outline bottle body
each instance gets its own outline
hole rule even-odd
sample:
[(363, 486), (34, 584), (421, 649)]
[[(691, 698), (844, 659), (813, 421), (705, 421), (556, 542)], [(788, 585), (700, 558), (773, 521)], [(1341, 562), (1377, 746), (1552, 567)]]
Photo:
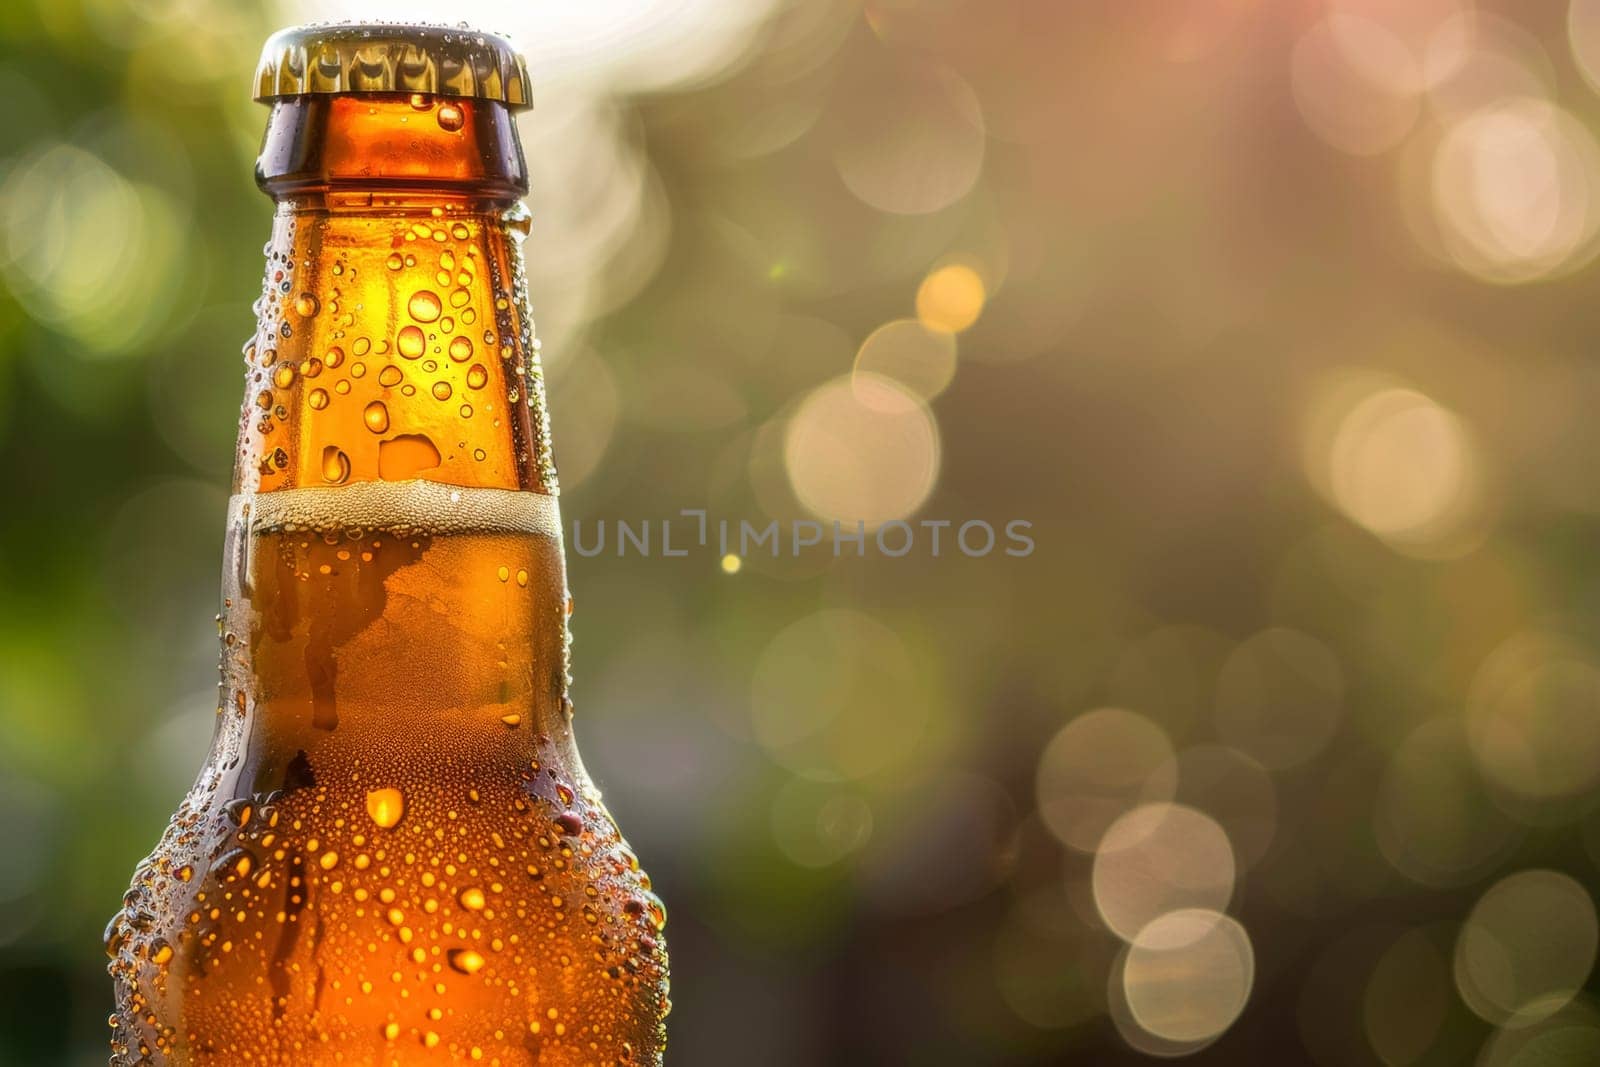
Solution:
[(218, 719), (209, 759), (107, 933), (117, 991), (114, 1062), (262, 1064), (477, 1062), (511, 1064), (659, 1063), (667, 1001), (662, 909), (582, 767), (567, 702), (567, 587), (541, 383), (521, 279), (519, 240), (527, 216), (494, 177), (520, 161), (495, 131), (505, 116), (464, 101), (385, 94), (281, 102), (263, 152), (263, 183), (279, 200), (254, 339), (246, 348), (247, 378), (224, 560)]

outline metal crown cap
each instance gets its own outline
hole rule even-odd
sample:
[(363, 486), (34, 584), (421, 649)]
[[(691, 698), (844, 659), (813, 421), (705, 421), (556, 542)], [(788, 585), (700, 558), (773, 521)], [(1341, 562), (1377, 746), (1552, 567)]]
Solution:
[(335, 22), (307, 24), (278, 31), (265, 42), (256, 75), (254, 98), (257, 102), (304, 94), (397, 92), (424, 93), (498, 101), (518, 110), (532, 106), (525, 61), (506, 37), (469, 28), (465, 22), (454, 27), (415, 23)]

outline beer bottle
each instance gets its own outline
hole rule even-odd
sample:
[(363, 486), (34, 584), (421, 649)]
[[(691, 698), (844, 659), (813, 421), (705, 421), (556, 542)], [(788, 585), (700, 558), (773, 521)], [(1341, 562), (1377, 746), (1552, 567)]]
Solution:
[(246, 380), (223, 562), (219, 706), (208, 759), (106, 931), (115, 989), (113, 1064), (283, 1065), (481, 1062), (491, 1065), (659, 1064), (668, 1002), (663, 909), (584, 770), (570, 726), (566, 571), (544, 394), (519, 245), (529, 228), (526, 172), (513, 118), (529, 102), (525, 67), (505, 39), (469, 29), (351, 23), (286, 29), (267, 41), (255, 95), (271, 108), (256, 181), (276, 203), (254, 338), (245, 345)]

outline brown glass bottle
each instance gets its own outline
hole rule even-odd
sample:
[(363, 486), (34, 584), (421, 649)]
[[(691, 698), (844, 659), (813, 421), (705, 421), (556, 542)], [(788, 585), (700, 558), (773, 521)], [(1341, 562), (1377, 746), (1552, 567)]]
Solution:
[(106, 938), (116, 990), (112, 1063), (219, 1064), (659, 1064), (668, 1004), (663, 909), (584, 770), (570, 726), (566, 579), (544, 395), (520, 262), (526, 176), (511, 114), (523, 94), (521, 67), (502, 40), (466, 31), (359, 25), (295, 30), (270, 41), (261, 81), (272, 110), (256, 177), (277, 205), (255, 335), (246, 348), (246, 386), (224, 556), (220, 704), (210, 756), (155, 851), (140, 867)]

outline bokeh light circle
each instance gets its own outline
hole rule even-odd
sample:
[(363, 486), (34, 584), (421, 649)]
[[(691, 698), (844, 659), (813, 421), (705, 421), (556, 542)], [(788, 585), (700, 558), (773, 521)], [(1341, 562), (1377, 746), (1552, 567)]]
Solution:
[(1084, 713), (1065, 725), (1044, 747), (1037, 770), (1036, 793), (1041, 819), (1059, 841), (1082, 852), (1094, 851), (1108, 827), (1126, 811), (1138, 805), (1171, 800), (1177, 782), (1171, 743), (1163, 730), (1148, 719), (1123, 709), (1103, 708)]
[[(853, 381), (869, 374), (892, 380), (919, 398), (931, 399), (947, 387), (955, 374), (957, 359), (956, 339), (951, 331), (931, 327), (916, 319), (897, 319), (884, 324), (872, 332), (862, 344), (855, 359)], [(869, 391), (876, 387), (868, 378), (861, 387)]]
[(1417, 61), (1397, 37), (1379, 23), (1359, 16), (1336, 13), (1310, 27), (1296, 45), (1291, 55), (1291, 83), (1294, 99), (1307, 126), (1329, 145), (1355, 155), (1372, 155), (1394, 147), (1411, 130), (1420, 112), (1421, 72)]
[(1239, 644), (1224, 664), (1219, 675), (1215, 719), (1218, 733), (1226, 743), (1249, 754), (1268, 768), (1281, 769), (1304, 763), (1322, 751), (1338, 728), (1344, 696), (1344, 678), (1336, 656), (1320, 641), (1296, 630), (1272, 627)]
[(1353, 407), (1340, 424), (1328, 457), (1328, 480), (1335, 503), (1349, 518), (1394, 546), (1423, 549), (1448, 539), (1476, 509), (1476, 462), (1468, 435), (1458, 417), (1415, 390), (1395, 388), (1371, 394)]
[(803, 779), (793, 779), (774, 796), (770, 812), (770, 823), (774, 839), (780, 850), (792, 861), (804, 867), (820, 868), (839, 862), (862, 848), (870, 839), (873, 828), (872, 808), (865, 796)]
[(900, 384), (876, 374), (859, 373), (830, 380), (807, 395), (788, 423), (784, 441), (784, 462), (794, 494), (805, 507), (820, 519), (840, 521), (849, 530), (862, 520), (870, 530), (890, 520), (903, 519), (920, 507), (934, 487), (940, 464), (940, 440), (937, 425), (927, 405)]
[(1165, 914), (1142, 929), (1129, 948), (1123, 970), (1123, 987), (1130, 1013), (1139, 1026), (1154, 1036), (1175, 1042), (1199, 1042), (1213, 1039), (1231, 1026), (1243, 1011), (1255, 980), (1254, 948), (1244, 928), (1231, 917), (1203, 909), (1184, 909)]
[(1163, 914), (1183, 909), (1224, 910), (1233, 895), (1236, 871), (1234, 854), (1225, 831), (1207, 815), (1183, 805), (1165, 803), (1142, 806), (1121, 816), (1106, 830), (1096, 850), (1091, 879), (1096, 907), (1107, 928), (1131, 943), (1147, 925)]
[(819, 781), (851, 780), (914, 761), (921, 751), (919, 743), (927, 728), (932, 703), (925, 698), (915, 659), (897, 633), (872, 617), (849, 609), (828, 609), (799, 618), (773, 637), (756, 662), (752, 682), (750, 711), (753, 735), (775, 762), (800, 776)]
[(1590, 893), (1570, 876), (1549, 870), (1532, 870), (1515, 873), (1499, 881), (1481, 896), (1462, 928), (1455, 948), (1454, 973), (1459, 994), (1475, 1014), (1496, 1025), (1528, 1025), (1558, 1011), (1585, 985), (1592, 970), (1600, 940), (1600, 925)]
[(1568, 272), (1592, 259), (1600, 226), (1600, 146), (1579, 120), (1544, 99), (1516, 98), (1492, 103), (1454, 123), (1439, 142), (1433, 162), (1432, 187), (1436, 220), (1445, 249), (1460, 268), (1482, 280), (1497, 283), (1529, 282)]
[(919, 286), (916, 297), (917, 318), (926, 328), (952, 333), (964, 331), (974, 324), (982, 312), (987, 295), (984, 279), (975, 269), (964, 262), (946, 263), (931, 271)]
[(1396, 937), (1376, 963), (1365, 985), (1362, 1007), (1362, 1024), (1369, 1043), (1384, 1064), (1410, 1064), (1422, 1061), (1444, 1025), (1450, 1008), (1451, 977), (1448, 961), (1426, 929), (1410, 929)]
[(1302, 454), (1308, 481), (1333, 507), (1398, 553), (1419, 558), (1458, 558), (1483, 542), (1492, 510), (1491, 474), (1473, 433), (1460, 417), (1420, 391), (1387, 374), (1358, 368), (1343, 368), (1318, 383), (1302, 427)]
[(1426, 722), (1412, 731), (1392, 754), (1379, 783), (1374, 808), (1374, 827), (1378, 846), (1392, 867), (1416, 883), (1439, 888), (1467, 885), (1492, 869), (1522, 839), (1518, 828), (1486, 793), (1476, 772), (1464, 731), (1454, 717)]
[(1569, 0), (1567, 28), (1570, 46), (1579, 71), (1592, 88), (1600, 91), (1600, 0)]
[(1558, 636), (1533, 632), (1517, 635), (1499, 646), (1481, 665), (1469, 690), (1467, 716), (1468, 739), (1480, 770), (1491, 783), (1526, 803), (1514, 805), (1514, 813), (1541, 822), (1539, 805), (1547, 805), (1549, 816), (1560, 817), (1568, 813), (1567, 801), (1578, 802), (1600, 784), (1600, 668), (1577, 642)]
[(985, 153), (985, 128), (978, 97), (962, 78), (947, 68), (917, 63), (885, 63), (871, 84), (873, 96), (853, 101), (841, 123), (834, 149), (834, 165), (845, 186), (863, 202), (882, 211), (897, 214), (925, 214), (945, 208), (969, 193), (978, 180)]
[(10, 165), (0, 186), (0, 269), (24, 312), (79, 342), (78, 352), (90, 356), (126, 355), (137, 351), (151, 328), (168, 317), (177, 305), (185, 211), (161, 189), (130, 180), (100, 157), (76, 145), (44, 143)]
[(1600, 1013), (1590, 1000), (1579, 998), (1566, 1004), (1558, 1010), (1533, 1021), (1522, 1022), (1514, 1021), (1492, 1035), (1485, 1044), (1476, 1062), (1477, 1067), (1587, 1067), (1600, 1062)]

